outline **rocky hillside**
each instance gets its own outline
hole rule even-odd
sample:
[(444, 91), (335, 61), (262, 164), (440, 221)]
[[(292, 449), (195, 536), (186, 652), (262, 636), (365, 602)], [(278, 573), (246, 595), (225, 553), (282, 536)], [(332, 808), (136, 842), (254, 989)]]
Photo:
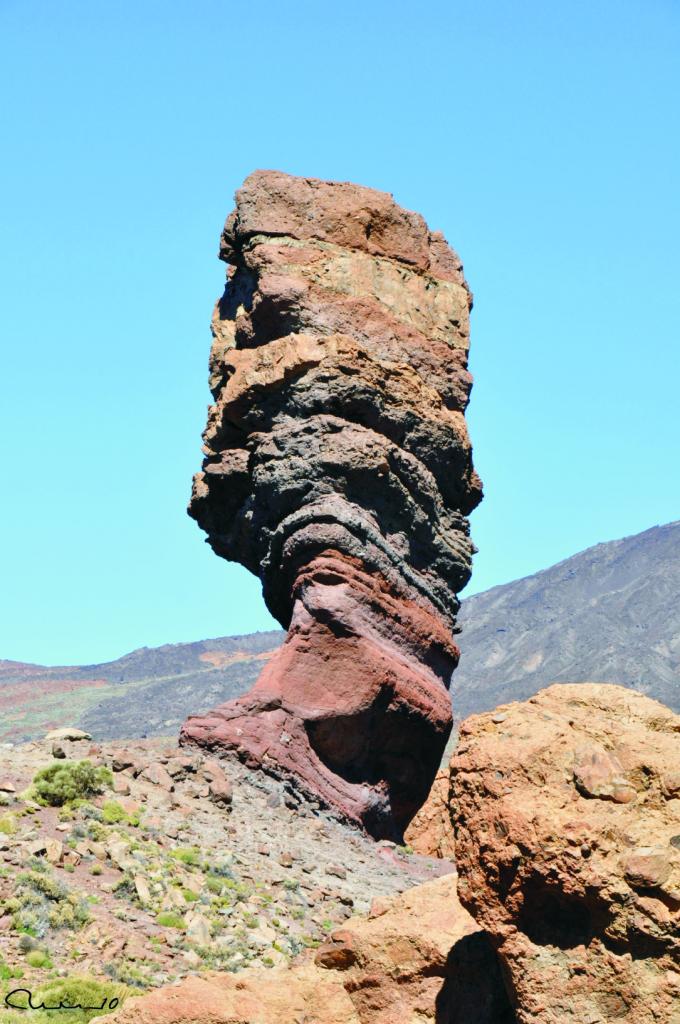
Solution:
[[(323, 943), (355, 911), (362, 913), (421, 882), (453, 873), (453, 865), (385, 842), (377, 843), (346, 827), (286, 787), (233, 761), (218, 762), (159, 740), (95, 745), (83, 739), (34, 742), (15, 747), (0, 746), (0, 994), (20, 983), (34, 990), (61, 977), (86, 976), (105, 986), (112, 981), (139, 991), (213, 968), (234, 971), (250, 965), (271, 968)], [(72, 774), (72, 765), (86, 760), (101, 777), (93, 792), (70, 792), (77, 800), (58, 805), (68, 794), (64, 778), (55, 778), (39, 792), (31, 787), (38, 772), (46, 767)]]
[(144, 736), (175, 735), (189, 711), (208, 708), (242, 693), (252, 685), (266, 661), (278, 647), (284, 635), (278, 630), (184, 644), (166, 645), (156, 649), (142, 648), (112, 662), (84, 666), (48, 667), (0, 660), (0, 740), (19, 742), (43, 736), (48, 729), (75, 723), (101, 740)]
[(460, 641), (463, 654), (452, 682), (454, 709), (457, 717), (491, 709), (500, 703), (527, 698), (551, 682), (599, 681), (630, 686), (680, 712), (680, 520), (624, 539), (596, 545), (544, 571), (464, 600), (459, 618), (463, 631)]

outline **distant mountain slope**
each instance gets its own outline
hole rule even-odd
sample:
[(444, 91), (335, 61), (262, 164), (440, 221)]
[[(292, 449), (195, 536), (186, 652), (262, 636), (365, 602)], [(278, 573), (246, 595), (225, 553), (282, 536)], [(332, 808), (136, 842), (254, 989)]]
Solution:
[(459, 641), (462, 651), (461, 663), (453, 678), (452, 695), (456, 717), (492, 708), (501, 703), (527, 697), (551, 682), (595, 681), (629, 685), (680, 712), (680, 521), (620, 540), (597, 545), (536, 574), (467, 598), (463, 603), (460, 621), (463, 631)]
[(161, 735), (175, 735), (187, 714), (206, 710), (247, 690), (257, 678), (264, 664), (286, 635), (278, 630), (190, 643), (139, 649), (115, 661), (96, 665), (50, 668), (0, 660), (0, 740), (18, 741), (43, 735), (48, 728), (74, 723), (99, 739), (106, 739)]
[[(552, 681), (605, 681), (631, 686), (680, 712), (680, 521), (621, 540), (599, 544), (541, 572), (465, 599), (460, 613), (462, 661), (453, 678), (452, 695), (455, 718), (529, 696)], [(247, 690), (284, 637), (280, 630), (135, 651), (115, 661), (98, 665), (52, 668), (0, 660), (0, 740), (18, 741), (43, 735), (48, 728), (67, 724), (81, 726), (100, 740), (176, 734), (186, 715), (206, 710)]]

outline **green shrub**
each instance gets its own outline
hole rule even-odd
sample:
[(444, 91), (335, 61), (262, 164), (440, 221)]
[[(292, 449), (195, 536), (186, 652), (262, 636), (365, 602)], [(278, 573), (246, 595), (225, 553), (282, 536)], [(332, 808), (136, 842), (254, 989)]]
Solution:
[(49, 954), (43, 950), (35, 949), (30, 951), (26, 955), (26, 960), (29, 965), (34, 968), (49, 968), (53, 967)]
[(72, 892), (63, 884), (54, 880), (48, 873), (36, 871), (19, 874), (17, 878), (15, 896), (12, 901), (13, 926), (18, 932), (43, 937), (50, 928), (63, 928), (78, 930), (89, 920), (89, 911), (85, 902), (80, 895)]
[(185, 921), (181, 916), (173, 912), (163, 912), (157, 915), (156, 922), (163, 927), (167, 927), (182, 930), (185, 928)]
[(131, 989), (146, 989), (149, 985), (149, 980), (141, 969), (125, 959), (120, 960), (110, 961), (104, 967), (104, 972), (110, 977), (116, 981)]
[(102, 822), (103, 818), (103, 814), (101, 809), (87, 800), (75, 799), (72, 806), (77, 809), (82, 817), (88, 820), (88, 824), (86, 830), (91, 822), (98, 824)]
[(208, 891), (214, 894), (220, 894), (223, 888), (223, 881), (219, 878), (215, 876), (207, 876), (205, 883)]
[(200, 858), (200, 852), (198, 848), (194, 847), (176, 847), (171, 851), (170, 855), (173, 859), (177, 860), (186, 865), (193, 866), (198, 865)]
[(0, 955), (0, 981), (4, 981), (23, 977), (24, 972), (19, 968), (9, 966), (4, 959)]
[(110, 833), (98, 820), (89, 820), (86, 827), (86, 836), (96, 842), (105, 842), (109, 837)]
[(112, 775), (109, 769), (104, 767), (97, 768), (88, 761), (72, 762), (58, 760), (37, 772), (33, 780), (33, 793), (36, 801), (44, 805), (61, 806), (100, 792), (112, 782)]
[(226, 863), (217, 863), (210, 868), (210, 873), (214, 875), (234, 881), (234, 876), (230, 866)]
[(128, 816), (122, 806), (116, 800), (108, 800), (102, 804), (102, 819), (105, 824), (111, 825), (126, 821)]
[(66, 900), (61, 901), (50, 910), (48, 919), (51, 927), (57, 929), (80, 930), (89, 919), (90, 915), (85, 903), (71, 893)]
[(12, 814), (4, 814), (0, 819), (0, 833), (7, 835), (14, 835), (17, 829), (16, 820)]
[(126, 872), (114, 886), (113, 894), (119, 898), (124, 898), (133, 902), (138, 900), (138, 897), (133, 876)]

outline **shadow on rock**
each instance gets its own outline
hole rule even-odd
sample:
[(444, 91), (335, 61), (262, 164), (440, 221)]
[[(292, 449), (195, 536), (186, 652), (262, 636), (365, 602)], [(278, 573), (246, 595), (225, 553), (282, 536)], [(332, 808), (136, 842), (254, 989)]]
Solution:
[(504, 986), (499, 963), (486, 933), (476, 932), (463, 937), (452, 947), (447, 959), (446, 979), (436, 999), (435, 1024), (516, 1024), (516, 1018)]

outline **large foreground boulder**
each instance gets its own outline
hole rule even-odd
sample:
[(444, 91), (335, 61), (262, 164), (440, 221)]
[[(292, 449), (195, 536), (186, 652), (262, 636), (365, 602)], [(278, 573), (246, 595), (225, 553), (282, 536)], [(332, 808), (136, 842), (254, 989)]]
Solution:
[(455, 876), (449, 875), (413, 888), (400, 897), (383, 903), (369, 919), (356, 917), (334, 933), (329, 942), (296, 966), (189, 977), (177, 986), (168, 986), (131, 1000), (117, 1013), (100, 1019), (101, 1024), (429, 1024), (511, 1024), (514, 1020), (488, 940), (456, 900)]
[(493, 939), (520, 1024), (680, 1024), (680, 717), (658, 703), (627, 689), (606, 684), (554, 685), (524, 703), (512, 703), (490, 713), (471, 717), (462, 724), (459, 747), (451, 763), (452, 801), (461, 902)]
[(224, 230), (220, 255), (230, 266), (226, 290), (215, 311), (209, 376), (214, 399), (204, 437), (205, 462), (195, 478), (190, 510), (219, 556), (240, 562), (261, 578), (266, 605), (289, 633), (249, 694), (185, 723), (180, 741), (238, 755), (245, 763), (294, 780), (298, 786), (379, 837), (398, 838), (427, 795), (452, 724), (448, 685), (460, 653), (452, 639), (459, 603), (455, 595), (468, 582), (472, 549), (466, 516), (482, 498), (464, 418), (471, 382), (467, 367), (471, 298), (458, 257), (418, 214), (400, 208), (388, 194), (353, 185), (258, 171), (245, 180)]
[(449, 766), (438, 771), (427, 799), (407, 828), (404, 838), (406, 843), (418, 854), (455, 861), (455, 846), (451, 818), (451, 781)]

